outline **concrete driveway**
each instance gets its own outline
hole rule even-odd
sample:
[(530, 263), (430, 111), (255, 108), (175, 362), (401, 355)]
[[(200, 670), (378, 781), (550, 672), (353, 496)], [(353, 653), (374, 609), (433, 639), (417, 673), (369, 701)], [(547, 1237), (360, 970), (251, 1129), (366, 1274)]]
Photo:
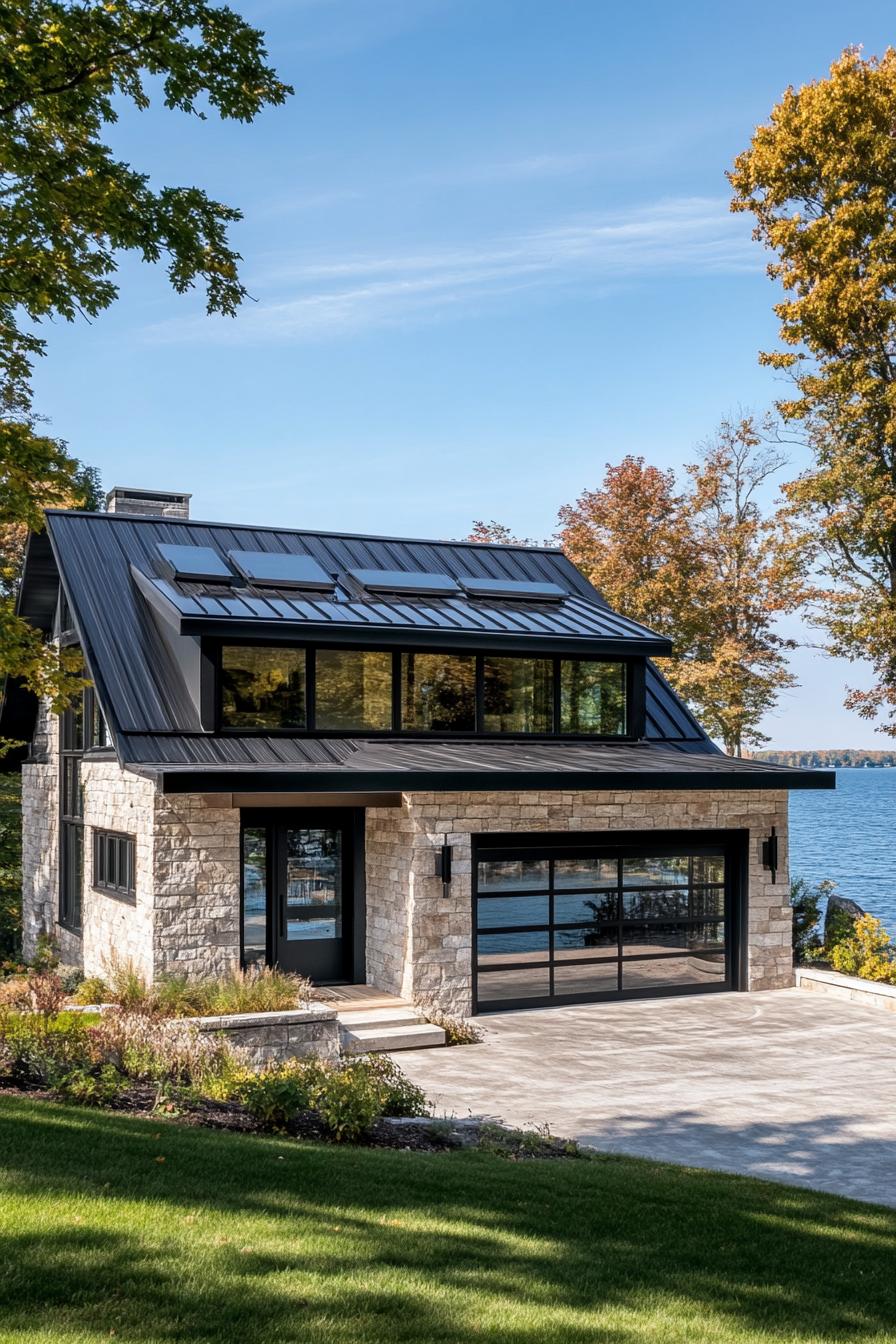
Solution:
[(482, 1045), (406, 1052), (395, 1057), (407, 1074), (427, 1091), (438, 1112), (496, 1116), (515, 1126), (549, 1126), (553, 1133), (602, 1149), (795, 1183), (871, 1201), (896, 1205), (896, 1014), (795, 990), (583, 1005), (490, 1015), (477, 1019), (487, 1034)]

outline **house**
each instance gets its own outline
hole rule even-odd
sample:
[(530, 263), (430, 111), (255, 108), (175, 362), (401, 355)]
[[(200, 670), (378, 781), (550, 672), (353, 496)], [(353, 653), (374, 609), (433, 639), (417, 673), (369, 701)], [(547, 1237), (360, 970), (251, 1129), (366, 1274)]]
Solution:
[(616, 614), (559, 550), (211, 524), (188, 519), (189, 495), (114, 489), (105, 513), (51, 511), (27, 552), (20, 610), (49, 637), (81, 646), (92, 685), (60, 719), (12, 688), (2, 729), (32, 740), (23, 771), (25, 941), (29, 952), (42, 931), (57, 938), (64, 960), (100, 974), (111, 955), (131, 959), (149, 977), (177, 971), (200, 977), (236, 965), (277, 964), (324, 982), (368, 983), (410, 999), (428, 997), (461, 1012), (578, 1001), (778, 987), (792, 983), (787, 874), (787, 789), (833, 787), (833, 776), (726, 757), (715, 747), (650, 659), (671, 652), (667, 640)]

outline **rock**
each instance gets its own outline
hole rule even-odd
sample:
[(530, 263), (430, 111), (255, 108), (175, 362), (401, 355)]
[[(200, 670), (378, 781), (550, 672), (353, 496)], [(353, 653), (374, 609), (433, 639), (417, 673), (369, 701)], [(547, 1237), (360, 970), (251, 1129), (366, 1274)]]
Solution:
[(824, 925), (824, 945), (830, 947), (852, 933), (854, 921), (864, 915), (865, 911), (858, 903), (848, 898), (833, 893), (828, 897)]

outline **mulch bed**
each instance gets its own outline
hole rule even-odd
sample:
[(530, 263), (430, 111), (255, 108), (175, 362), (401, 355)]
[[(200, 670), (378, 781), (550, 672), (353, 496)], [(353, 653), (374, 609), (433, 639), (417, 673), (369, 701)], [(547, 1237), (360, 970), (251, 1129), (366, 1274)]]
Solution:
[[(494, 1121), (416, 1118), (393, 1119), (381, 1117), (353, 1142), (351, 1146), (384, 1148), (429, 1153), (443, 1153), (465, 1149), (481, 1149), (514, 1161), (540, 1159), (580, 1159), (587, 1156), (575, 1145), (547, 1134), (511, 1130)], [(134, 1084), (101, 1109), (153, 1119), (166, 1119), (178, 1124), (256, 1134), (271, 1133), (238, 1102), (206, 1099), (169, 1101), (154, 1086)], [(333, 1137), (315, 1110), (297, 1113), (285, 1131), (291, 1138), (319, 1142), (333, 1142)], [(0, 1095), (58, 1102), (67, 1100), (50, 1089), (0, 1086)]]

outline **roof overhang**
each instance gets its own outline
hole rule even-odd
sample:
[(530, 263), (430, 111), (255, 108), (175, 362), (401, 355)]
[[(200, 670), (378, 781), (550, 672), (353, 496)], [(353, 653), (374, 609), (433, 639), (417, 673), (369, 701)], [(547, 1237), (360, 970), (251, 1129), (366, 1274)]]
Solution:
[(643, 790), (647, 791), (835, 789), (836, 779), (834, 771), (805, 771), (771, 767), (746, 771), (736, 768), (698, 768), (692, 755), (686, 768), (656, 771), (625, 769), (576, 770), (538, 769), (411, 769), (404, 771), (384, 769), (329, 769), (325, 770), (200, 768), (129, 764), (127, 770), (155, 779), (164, 794), (201, 793), (315, 793), (331, 795), (345, 793), (490, 792)]

